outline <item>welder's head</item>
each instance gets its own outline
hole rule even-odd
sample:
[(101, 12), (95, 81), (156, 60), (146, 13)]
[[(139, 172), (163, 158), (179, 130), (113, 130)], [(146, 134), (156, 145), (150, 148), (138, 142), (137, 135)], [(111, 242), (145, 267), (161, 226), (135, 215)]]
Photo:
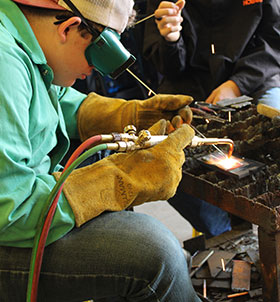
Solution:
[[(129, 19), (132, 14), (134, 2), (133, 0), (70, 0), (73, 4), (79, 11), (82, 14), (84, 18), (107, 27), (111, 28), (117, 32), (122, 33), (126, 27), (128, 23)], [(69, 6), (68, 1), (60, 0), (12, 0), (15, 2), (25, 5), (44, 8), (60, 10), (67, 10), (74, 12)]]
[[(115, 79), (118, 76), (127, 68), (134, 63), (135, 59), (124, 47), (120, 41), (120, 35), (129, 24), (130, 20), (133, 15), (133, 10), (134, 0), (12, 0), (15, 2), (23, 5), (56, 10), (63, 10), (70, 11), (76, 16), (81, 18), (83, 24), (92, 35), (93, 36), (92, 43), (86, 48), (85, 55), (88, 63), (103, 75), (108, 75)], [(91, 24), (91, 22), (102, 25), (103, 30), (99, 31)]]

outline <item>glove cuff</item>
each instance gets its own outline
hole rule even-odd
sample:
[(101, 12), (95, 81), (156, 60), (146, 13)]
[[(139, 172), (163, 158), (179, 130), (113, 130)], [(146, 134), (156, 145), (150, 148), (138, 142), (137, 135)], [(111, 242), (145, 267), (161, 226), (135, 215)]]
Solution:
[[(136, 197), (136, 196), (129, 182), (129, 177), (123, 173), (105, 159), (92, 165), (74, 170), (66, 180), (63, 187), (63, 192), (71, 207), (75, 217), (76, 226), (78, 227), (97, 216), (106, 211), (120, 211), (125, 209), (130, 206)], [(53, 174), (57, 181), (62, 173), (56, 172)]]
[(103, 97), (98, 95), (94, 93), (90, 93), (80, 106), (77, 116), (77, 122), (79, 134), (82, 141), (94, 135), (103, 134), (108, 134), (114, 132), (123, 132), (124, 127), (130, 124), (135, 124), (135, 119), (136, 101), (128, 101), (121, 99)]

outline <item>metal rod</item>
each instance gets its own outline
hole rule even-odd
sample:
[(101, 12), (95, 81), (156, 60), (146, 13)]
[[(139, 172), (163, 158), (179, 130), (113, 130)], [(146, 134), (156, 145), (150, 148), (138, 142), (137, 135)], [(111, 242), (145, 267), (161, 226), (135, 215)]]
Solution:
[[(134, 26), (147, 20), (155, 16), (155, 13), (154, 13), (150, 15), (149, 15), (138, 21), (134, 23)], [(185, 0), (180, 0), (175, 3), (177, 5), (184, 1)]]
[(206, 298), (207, 298), (207, 285), (206, 287), (207, 283), (206, 285), (206, 279), (204, 279), (203, 282), (203, 297)]
[[(190, 125), (201, 137), (206, 138), (205, 135), (202, 134), (195, 126), (191, 125)], [(213, 143), (213, 147), (220, 153), (224, 156), (227, 157), (227, 155), (219, 148), (215, 145)]]
[(191, 276), (189, 277), (193, 277), (193, 276), (203, 265), (213, 254), (214, 252), (214, 250), (211, 250), (208, 254), (199, 264), (193, 271), (190, 272), (192, 273), (188, 274)]
[(227, 295), (227, 298), (232, 298), (242, 296), (250, 294), (247, 292), (241, 292), (239, 293), (238, 293)]
[(225, 263), (223, 258), (221, 258), (222, 268), (223, 271), (225, 271)]
[(138, 81), (150, 92), (154, 95), (158, 95), (149, 87), (139, 78), (129, 69), (127, 68), (126, 70)]
[(146, 17), (145, 17), (142, 19), (134, 23), (134, 25), (136, 25), (149, 19), (155, 16), (155, 13), (154, 13), (150, 15)]

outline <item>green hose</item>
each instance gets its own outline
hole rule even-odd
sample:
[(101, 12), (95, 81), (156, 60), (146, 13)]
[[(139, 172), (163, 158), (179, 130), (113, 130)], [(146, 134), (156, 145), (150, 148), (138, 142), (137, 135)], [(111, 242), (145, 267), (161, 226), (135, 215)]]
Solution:
[(63, 183), (73, 170), (85, 160), (99, 151), (107, 149), (107, 144), (101, 144), (92, 148), (84, 153), (75, 160), (61, 175), (59, 179), (54, 187), (50, 193), (48, 198), (39, 218), (38, 222), (38, 226), (35, 234), (32, 252), (30, 266), (27, 290), (26, 302), (31, 302), (32, 292), (32, 287), (36, 260), (36, 256), (38, 251), (38, 247), (40, 239), (44, 225), (45, 219), (54, 199)]

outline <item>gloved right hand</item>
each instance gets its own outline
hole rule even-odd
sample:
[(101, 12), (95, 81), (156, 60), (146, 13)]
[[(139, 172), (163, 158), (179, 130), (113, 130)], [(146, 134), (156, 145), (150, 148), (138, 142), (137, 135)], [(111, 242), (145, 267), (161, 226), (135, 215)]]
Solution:
[(80, 137), (82, 141), (94, 135), (101, 134), (106, 134), (114, 132), (123, 132), (124, 127), (128, 125), (134, 125), (138, 130), (147, 129), (161, 119), (172, 120), (173, 117), (179, 114), (184, 122), (190, 124), (192, 117), (192, 112), (188, 105), (192, 102), (193, 98), (186, 95), (165, 95), (159, 94), (145, 100), (128, 100), (104, 97), (91, 92), (81, 105), (78, 112), (77, 120)]
[[(183, 150), (191, 141), (194, 135), (193, 129), (186, 123), (172, 133), (161, 143), (151, 148), (147, 149), (137, 150), (130, 153), (120, 153), (111, 155), (89, 166), (78, 169), (73, 171), (65, 182), (63, 189), (65, 195), (68, 200), (76, 219), (76, 225), (78, 226), (106, 211), (120, 211), (129, 207), (141, 204), (149, 201), (166, 200), (174, 195), (182, 176), (182, 166), (185, 159)], [(60, 176), (56, 173), (56, 178)]]

